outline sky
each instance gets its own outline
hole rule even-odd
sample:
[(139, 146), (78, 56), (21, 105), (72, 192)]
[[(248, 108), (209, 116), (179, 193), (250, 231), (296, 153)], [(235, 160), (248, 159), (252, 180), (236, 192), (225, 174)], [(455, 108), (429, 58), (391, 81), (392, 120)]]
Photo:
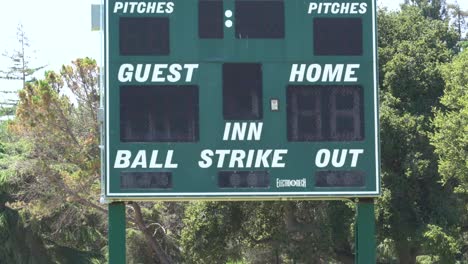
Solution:
[[(91, 4), (100, 4), (100, 0), (0, 0), (1, 7), (0, 12), (0, 54), (13, 51), (18, 45), (16, 34), (18, 25), (22, 24), (31, 46), (32, 67), (46, 65), (46, 70), (59, 71), (62, 65), (69, 64), (75, 59), (83, 57), (91, 57), (101, 62), (101, 34), (96, 31), (91, 31)], [(0, 80), (0, 91), (14, 91), (21, 88), (21, 82)], [(396, 11), (404, 0), (378, 0), (378, 5)], [(5, 70), (11, 63), (0, 55), (0, 70)], [(6, 95), (0, 92), (0, 103), (14, 95)], [(468, 1), (458, 1), (464, 10), (468, 9)], [(37, 74), (36, 78), (43, 78), (44, 70)]]

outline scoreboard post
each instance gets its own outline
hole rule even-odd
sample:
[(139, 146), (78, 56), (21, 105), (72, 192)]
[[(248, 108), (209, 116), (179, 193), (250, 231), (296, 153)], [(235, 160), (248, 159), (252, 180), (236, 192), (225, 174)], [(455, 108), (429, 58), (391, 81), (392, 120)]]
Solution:
[(379, 164), (376, 21), (375, 0), (348, 1), (258, 0), (205, 0), (129, 1), (105, 0), (105, 161), (104, 198), (109, 201), (136, 200), (187, 200), (192, 199), (215, 200), (336, 199), (355, 197), (374, 197), (380, 195)]

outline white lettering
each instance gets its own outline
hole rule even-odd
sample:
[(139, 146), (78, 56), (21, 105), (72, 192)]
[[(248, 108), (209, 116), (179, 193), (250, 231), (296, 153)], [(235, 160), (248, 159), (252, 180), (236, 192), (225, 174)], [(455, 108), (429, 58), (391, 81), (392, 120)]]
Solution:
[[(245, 151), (241, 150), (232, 150), (232, 153), (229, 165), (229, 168), (234, 168), (239, 167), (237, 168), (242, 168), (244, 167), (243, 162), (243, 160), (245, 157), (246, 156)], [(237, 162), (237, 167), (236, 165)]]
[(206, 149), (201, 152), (201, 157), (203, 160), (204, 161), (199, 161), (198, 164), (200, 168), (209, 168), (212, 164), (212, 160), (211, 158), (214, 154), (212, 150)]
[[(341, 151), (337, 149), (333, 150), (332, 160), (331, 162), (333, 167), (339, 168), (343, 167), (346, 161), (347, 152), (349, 152), (345, 149), (341, 150)], [(339, 160), (338, 161), (338, 157), (340, 152), (341, 152), (341, 156)]]
[(367, 3), (359, 2), (348, 3), (326, 2), (322, 2), (318, 3), (314, 2), (310, 2), (308, 7), (307, 14), (331, 14), (365, 14), (367, 11)]
[(165, 80), (165, 78), (164, 77), (160, 77), (161, 73), (162, 75), (163, 73), (161, 69), (165, 69), (169, 66), (166, 64), (155, 64), (152, 78), (152, 82), (164, 82)]
[(364, 153), (364, 150), (362, 149), (351, 149), (350, 148), (349, 153), (353, 155), (352, 156), (351, 167), (356, 167), (357, 165), (357, 163), (359, 155)]
[(231, 140), (238, 140), (243, 141), (245, 137), (247, 127), (247, 123), (245, 122), (241, 123), (237, 122), (233, 124), (233, 132), (232, 130)]
[(320, 65), (318, 64), (313, 64), (309, 66), (307, 70), (307, 77), (306, 77), (308, 82), (317, 82), (320, 78), (322, 71), (322, 69)]
[(324, 67), (323, 77), (322, 78), (322, 82), (339, 82), (341, 81), (343, 72), (344, 64), (337, 64), (334, 69), (332, 64), (326, 64)]
[(361, 14), (365, 14), (367, 11), (367, 3), (361, 3), (360, 6), (359, 13)]
[(289, 152), (288, 151), (287, 149), (281, 149), (279, 150), (275, 150), (273, 156), (272, 164), (272, 168), (283, 168), (285, 167), (285, 163), (280, 163), (283, 159), (283, 155), (285, 155)]
[(135, 79), (138, 82), (144, 82), (148, 79), (150, 72), (151, 68), (151, 64), (146, 64), (145, 69), (143, 75), (142, 73), (143, 69), (143, 65), (142, 64), (138, 64), (136, 68)]
[(153, 150), (152, 153), (150, 161), (149, 168), (163, 168), (163, 164), (161, 164), (157, 163), (158, 151), (159, 150)]
[(268, 168), (269, 166), (268, 161), (267, 159), (272, 152), (271, 148), (270, 150), (266, 150), (265, 152), (262, 150), (258, 150), (257, 158), (255, 163), (255, 167), (257, 168), (262, 167)]
[(259, 122), (261, 123), (250, 123), (248, 133), (247, 140), (254, 140), (259, 141), (261, 138), (262, 130), (263, 126), (263, 122)]
[(317, 10), (318, 5), (316, 5), (318, 4), (314, 2), (309, 4), (308, 14), (312, 14), (313, 11)]
[(123, 5), (124, 6), (122, 2), (116, 2), (114, 6), (114, 10), (113, 13), (117, 13), (119, 10), (123, 9)]
[[(206, 149), (200, 152), (200, 156), (201, 160), (197, 161), (200, 168), (209, 168), (216, 162), (216, 168), (223, 168), (227, 167), (232, 168), (283, 168), (286, 166), (284, 159), (288, 152), (288, 150), (284, 149), (274, 150), (270, 149), (264, 150), (252, 150), (254, 149), (246, 150), (237, 149), (231, 150), (224, 149), (212, 150)], [(214, 161), (218, 158), (218, 161)]]
[(122, 2), (120, 1), (115, 3), (113, 11), (115, 13), (124, 13), (122, 14), (130, 13), (149, 14), (156, 13), (160, 14), (164, 13), (168, 14), (173, 13), (175, 4), (172, 2), (134, 2), (136, 1), (130, 2)]
[(169, 67), (169, 72), (172, 74), (167, 76), (167, 80), (170, 82), (176, 82), (180, 80), (181, 79), (181, 75), (180, 72), (182, 69), (182, 65), (178, 64), (174, 64)]
[(318, 168), (323, 168), (327, 166), (330, 160), (330, 156), (331, 154), (329, 150), (327, 149), (322, 149), (318, 151), (316, 155), (315, 163)]
[(298, 64), (293, 64), (292, 67), (289, 81), (292, 82), (296, 82), (296, 76), (297, 78), (297, 82), (302, 82), (304, 78), (305, 68), (306, 70), (306, 66), (305, 64), (301, 64), (300, 67), (300, 69), (298, 69)]
[(118, 76), (118, 80), (121, 82), (130, 82), (134, 81), (141, 82), (148, 82), (149, 80), (152, 82), (165, 82), (166, 80), (170, 82), (177, 82), (182, 80), (182, 75), (185, 74), (185, 82), (191, 82), (193, 78), (195, 71), (200, 66), (197, 64), (187, 64), (183, 65), (179, 64), (138, 64), (134, 65), (126, 63), (121, 65), (119, 69)]
[(188, 70), (187, 71), (186, 82), (190, 82), (192, 81), (192, 77), (195, 69), (198, 69), (199, 65), (197, 64), (186, 64), (185, 63), (184, 68)]
[(144, 150), (139, 150), (131, 166), (131, 168), (137, 168), (139, 165), (142, 168), (147, 168), (146, 159), (146, 151)]
[(118, 77), (119, 82), (123, 82), (121, 83), (127, 82), (131, 82), (133, 75), (134, 66), (130, 64), (122, 64), (119, 70)]
[(354, 76), (355, 74), (355, 69), (359, 69), (360, 67), (360, 65), (358, 64), (349, 64), (348, 66), (347, 64), (345, 75), (344, 81), (347, 82), (357, 82), (358, 80), (358, 78)]
[(229, 139), (229, 134), (231, 127), (231, 123), (229, 122), (228, 121), (225, 125), (224, 133), (223, 136), (223, 140), (226, 141)]
[(215, 152), (218, 156), (219, 154), (219, 158), (217, 166), (218, 168), (222, 168), (224, 163), (225, 156), (229, 154), (230, 154), (230, 150), (216, 150)]
[(115, 162), (114, 164), (114, 168), (126, 168), (130, 165), (131, 151), (125, 150), (118, 150), (116, 156)]
[(320, 80), (323, 82), (357, 82), (356, 70), (360, 68), (360, 64), (326, 64), (322, 65), (318, 64), (312, 64), (308, 65), (304, 64), (292, 64), (289, 82), (303, 82), (305, 77), (306, 81), (312, 83), (317, 82)]
[(173, 168), (173, 169), (178, 167), (178, 164), (176, 164), (172, 163), (173, 152), (175, 151), (171, 150), (168, 150), (168, 152), (166, 158), (164, 167), (167, 168)]

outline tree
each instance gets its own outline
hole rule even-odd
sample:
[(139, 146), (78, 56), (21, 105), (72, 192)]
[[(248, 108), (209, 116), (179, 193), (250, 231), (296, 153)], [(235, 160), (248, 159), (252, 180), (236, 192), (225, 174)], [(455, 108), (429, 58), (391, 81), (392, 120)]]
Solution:
[[(94, 59), (85, 58), (76, 60), (69, 66), (63, 66), (60, 74), (53, 72), (46, 72), (45, 79), (26, 83), (25, 87), (19, 94), (20, 99), (17, 110), (17, 118), (10, 124), (10, 132), (31, 143), (28, 159), (21, 162), (21, 166), (27, 169), (27, 173), (19, 176), (23, 184), (16, 194), (16, 198), (22, 205), (22, 211), (36, 222), (37, 232), (43, 235), (49, 246), (55, 249), (52, 253), (56, 258), (70, 256), (70, 250), (76, 256), (103, 259), (106, 242), (105, 235), (107, 229), (106, 222), (107, 209), (97, 201), (101, 191), (100, 180), (99, 125), (96, 114), (99, 106), (98, 68)], [(165, 222), (158, 215), (157, 209), (146, 203), (128, 203), (128, 215), (129, 229), (134, 237), (143, 237), (148, 249), (147, 256), (157, 263), (171, 263), (178, 255), (177, 248), (171, 239), (171, 235), (165, 232), (156, 232)], [(72, 103), (70, 99), (61, 92), (65, 86), (70, 89), (76, 102)]]
[(406, 7), (399, 13), (386, 13), (380, 10), (379, 17), (379, 51), (380, 85), (381, 91), (388, 92), (398, 99), (400, 108), (413, 114), (422, 115), (430, 115), (432, 107), (438, 103), (438, 98), (443, 94), (444, 82), (439, 67), (442, 64), (450, 61), (453, 55), (452, 51), (456, 45), (458, 37), (455, 31), (451, 29), (442, 21), (428, 19), (423, 17), (419, 9), (412, 7)]
[(447, 7), (449, 11), (449, 13), (453, 21), (453, 26), (457, 29), (459, 36), (460, 40), (462, 40), (463, 36), (463, 34), (468, 27), (468, 21), (467, 23), (466, 19), (468, 16), (468, 10), (462, 10), (460, 6), (456, 0), (454, 4), (448, 4)]
[[(20, 23), (17, 28), (17, 33), (18, 49), (13, 50), (13, 52), (4, 52), (2, 55), (8, 59), (12, 64), (5, 70), (0, 70), (0, 79), (11, 80), (18, 80), (23, 82), (21, 87), (25, 87), (26, 82), (33, 80), (33, 75), (44, 68), (46, 66), (32, 67), (31, 62), (33, 58), (31, 55), (33, 53), (30, 49), (30, 44), (23, 27)], [(16, 108), (17, 100), (13, 99), (8, 99), (0, 103), (0, 110), (3, 112), (14, 113)], [(6, 98), (7, 94), (16, 94), (18, 91), (0, 90), (0, 94), (4, 94)]]
[(18, 189), (17, 182), (13, 179), (14, 172), (11, 165), (25, 158), (23, 155), (28, 147), (27, 142), (15, 143), (11, 141), (6, 132), (6, 121), (0, 124), (0, 239), (2, 242), (2, 246), (0, 249), (0, 261), (7, 263), (49, 263), (53, 261), (48, 254), (43, 242), (38, 234), (32, 230), (26, 224), (24, 220), (18, 212), (10, 207), (9, 203), (14, 202), (13, 195)]
[(335, 261), (339, 261), (343, 263), (353, 263), (354, 257), (352, 250), (351, 227), (353, 220), (353, 210), (351, 205), (340, 202), (317, 202), (302, 201), (296, 202), (197, 202), (188, 205), (184, 221), (185, 225), (181, 235), (181, 243), (187, 263), (225, 263), (231, 261), (244, 261), (248, 263), (329, 263)]
[(0, 79), (13, 80), (22, 80), (22, 87), (24, 87), (27, 82), (32, 80), (35, 73), (42, 69), (46, 66), (31, 67), (31, 63), (32, 57), (29, 50), (30, 46), (29, 40), (27, 37), (22, 24), (19, 24), (17, 28), (17, 40), (20, 47), (11, 53), (6, 52), (2, 55), (7, 58), (12, 62), (12, 66), (8, 67), (7, 70), (0, 70)]
[[(27, 158), (11, 164), (15, 180), (21, 183), (14, 195), (15, 202), (11, 204), (29, 221), (35, 233), (39, 233), (47, 245), (49, 254), (59, 262), (79, 261), (86, 264), (93, 259), (103, 259), (101, 251), (105, 244), (104, 235), (105, 227), (102, 223), (105, 211), (93, 197), (99, 196), (99, 155), (95, 115), (87, 115), (81, 101), (75, 106), (71, 104), (68, 98), (60, 93), (65, 82), (63, 76), (52, 72), (46, 72), (46, 79), (27, 82), (19, 94), (20, 99), (17, 109), (17, 118), (11, 122), (9, 128), (11, 133), (30, 144), (28, 151), (24, 154)], [(74, 61), (75, 71), (62, 73), (71, 77), (76, 77), (78, 72), (97, 71), (95, 61), (88, 59)], [(87, 79), (86, 84), (93, 87), (96, 92), (98, 87)]]
[[(448, 236), (454, 235), (453, 231), (461, 214), (460, 205), (453, 192), (453, 187), (440, 184), (441, 177), (437, 172), (437, 159), (429, 140), (429, 134), (432, 130), (431, 121), (433, 107), (439, 105), (439, 98), (443, 92), (445, 83), (440, 66), (451, 61), (458, 36), (454, 30), (449, 28), (445, 22), (428, 17), (420, 8), (405, 5), (400, 13), (390, 13), (380, 12), (379, 21), (379, 37), (381, 104), (380, 114), (381, 118), (382, 175), (383, 194), (377, 205), (379, 243), (392, 243), (398, 263), (415, 263), (417, 256), (427, 254), (432, 248), (425, 242), (431, 226), (439, 226)], [(412, 2), (420, 5), (430, 3), (426, 1)]]
[(431, 142), (435, 149), (438, 159), (438, 169), (444, 184), (455, 187), (457, 193), (457, 197), (461, 205), (462, 215), (459, 219), (459, 228), (455, 231), (459, 234), (458, 239), (461, 246), (461, 251), (466, 261), (468, 258), (468, 243), (467, 243), (468, 231), (468, 145), (468, 49), (461, 53), (450, 63), (445, 65), (442, 69), (443, 75), (446, 82), (446, 86), (444, 94), (441, 98), (441, 107), (435, 109), (435, 115), (434, 122), (435, 130), (431, 137)]
[(410, 5), (417, 6), (418, 8), (422, 10), (424, 16), (429, 18), (436, 19), (443, 19), (447, 16), (446, 1), (444, 0), (405, 0), (404, 5)]
[(468, 134), (464, 133), (468, 127), (468, 51), (465, 50), (450, 63), (443, 67), (443, 73), (446, 84), (445, 92), (441, 99), (442, 107), (436, 108), (434, 121), (435, 131), (431, 138), (431, 142), (434, 146), (439, 159), (439, 170), (445, 183), (455, 181), (461, 193), (468, 194), (468, 166), (467, 162), (468, 152)]

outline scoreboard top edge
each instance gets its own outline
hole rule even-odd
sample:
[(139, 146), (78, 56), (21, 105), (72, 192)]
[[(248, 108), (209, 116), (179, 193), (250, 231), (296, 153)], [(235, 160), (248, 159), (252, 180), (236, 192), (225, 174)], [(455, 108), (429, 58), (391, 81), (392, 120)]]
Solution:
[(323, 1), (245, 0), (228, 1), (204, 0), (140, 1), (122, 1), (106, 0), (106, 43), (109, 55), (114, 60), (131, 56), (137, 59), (149, 56), (166, 60), (171, 59), (177, 60), (217, 62), (222, 61), (293, 61), (337, 57), (342, 57), (350, 60), (371, 58), (375, 49), (375, 0), (347, 1)]

